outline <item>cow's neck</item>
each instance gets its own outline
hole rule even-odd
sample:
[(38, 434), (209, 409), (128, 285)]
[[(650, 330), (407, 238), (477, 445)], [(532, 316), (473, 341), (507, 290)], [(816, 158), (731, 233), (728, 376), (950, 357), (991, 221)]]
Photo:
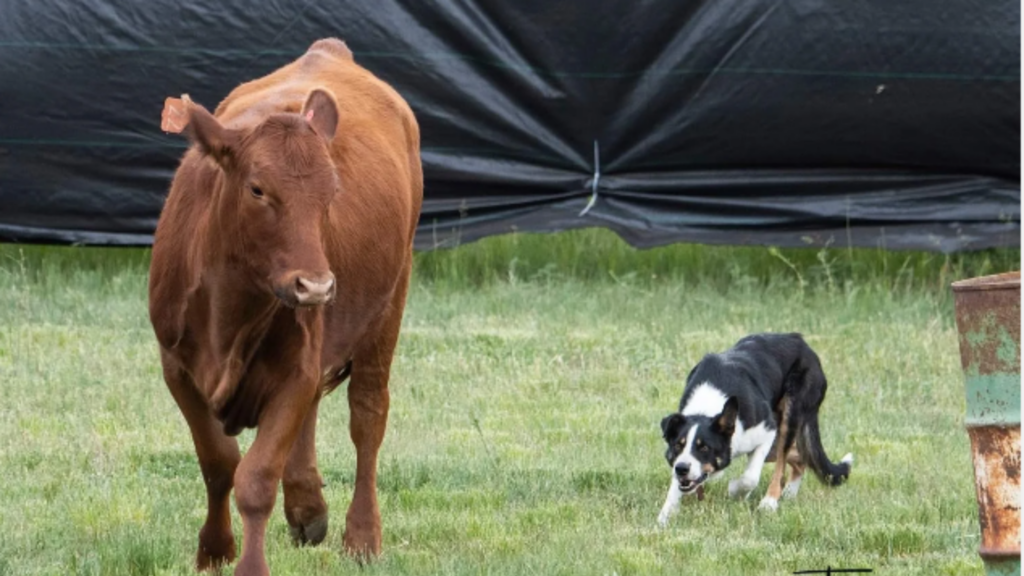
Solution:
[(239, 381), (245, 374), (254, 354), (259, 348), (281, 304), (275, 297), (253, 289), (249, 283), (242, 279), (245, 275), (232, 267), (212, 269), (203, 283), (209, 299), (209, 328), (208, 332), (210, 351), (214, 356), (216, 366), (215, 385), (212, 377), (208, 383), (208, 392), (212, 408), (218, 410), (233, 396)]
[(205, 222), (199, 224), (196, 237), (197, 255), (201, 272), (195, 298), (196, 305), (206, 305), (205, 313), (198, 313), (196, 319), (205, 320), (206, 326), (200, 329), (204, 342), (196, 342), (202, 349), (197, 352), (207, 360), (203, 386), (213, 408), (218, 410), (231, 398), (265, 336), (275, 315), (282, 305), (277, 298), (266, 290), (265, 283), (253, 277), (244, 261), (242, 239), (236, 234), (237, 224), (226, 219), (233, 216), (218, 208), (223, 204), (216, 198)]

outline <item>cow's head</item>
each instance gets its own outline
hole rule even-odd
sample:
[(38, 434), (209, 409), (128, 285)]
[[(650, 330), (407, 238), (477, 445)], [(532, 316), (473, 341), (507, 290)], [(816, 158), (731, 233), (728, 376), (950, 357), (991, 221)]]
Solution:
[(324, 90), (316, 89), (307, 96), (301, 113), (272, 114), (255, 127), (239, 129), (225, 127), (203, 107), (186, 100), (188, 133), (198, 150), (220, 168), (213, 201), (215, 243), (224, 249), (228, 260), (250, 274), (250, 280), (259, 288), (271, 292), (288, 306), (311, 306), (327, 303), (335, 294), (335, 280), (325, 254), (324, 231), (329, 224), (331, 199), (339, 192), (339, 179), (328, 149), (338, 124), (338, 110), (334, 98)]

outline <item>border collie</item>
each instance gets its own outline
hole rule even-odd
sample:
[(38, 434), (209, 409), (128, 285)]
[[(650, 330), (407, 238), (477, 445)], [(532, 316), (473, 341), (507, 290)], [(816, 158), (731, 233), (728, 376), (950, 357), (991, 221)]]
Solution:
[[(809, 467), (827, 485), (838, 486), (849, 477), (854, 456), (848, 454), (836, 465), (827, 458), (820, 439), (818, 412), (825, 395), (827, 383), (818, 357), (799, 334), (765, 334), (746, 336), (724, 353), (706, 355), (689, 374), (678, 412), (665, 417), (660, 424), (668, 446), (665, 456), (673, 471), (669, 492), (657, 520), (663, 527), (678, 509), (681, 498), (701, 489), (704, 482), (721, 474), (735, 456), (748, 455), (747, 467), (740, 477), (729, 482), (729, 496), (745, 498), (757, 487), (764, 462), (774, 460), (775, 467), (767, 493), (760, 503), (760, 509), (777, 510), (779, 497), (792, 497), (797, 494), (805, 467)], [(786, 463), (792, 467), (792, 478), (784, 486)]]

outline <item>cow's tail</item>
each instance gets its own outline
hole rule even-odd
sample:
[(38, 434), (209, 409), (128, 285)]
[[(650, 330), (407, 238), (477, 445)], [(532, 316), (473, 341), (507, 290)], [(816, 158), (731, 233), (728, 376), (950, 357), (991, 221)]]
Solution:
[(847, 454), (836, 464), (831, 462), (825, 452), (821, 442), (818, 419), (816, 414), (805, 422), (797, 439), (801, 456), (805, 464), (810, 467), (818, 478), (828, 486), (839, 486), (848, 479), (852, 468), (853, 460), (852, 452)]

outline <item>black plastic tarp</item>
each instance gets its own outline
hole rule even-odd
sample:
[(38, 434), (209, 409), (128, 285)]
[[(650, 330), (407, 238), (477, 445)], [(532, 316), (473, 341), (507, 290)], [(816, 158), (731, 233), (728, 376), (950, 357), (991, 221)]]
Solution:
[(445, 246), (511, 230), (547, 231), (586, 226), (609, 226), (638, 247), (680, 241), (735, 244), (818, 245), (827, 243), (950, 251), (1020, 244), (1020, 3), (922, 0), (844, 2), (737, 0), (682, 1), (540, 0), (443, 2), (307, 0), (7, 0), (0, 3), (0, 240), (147, 245), (184, 142), (158, 130), (164, 97), (186, 93), (211, 108), (237, 84), (265, 74), (300, 55), (316, 38), (344, 38), (360, 63), (394, 86), (409, 101), (421, 125), (427, 194), (417, 244), (421, 248)]

